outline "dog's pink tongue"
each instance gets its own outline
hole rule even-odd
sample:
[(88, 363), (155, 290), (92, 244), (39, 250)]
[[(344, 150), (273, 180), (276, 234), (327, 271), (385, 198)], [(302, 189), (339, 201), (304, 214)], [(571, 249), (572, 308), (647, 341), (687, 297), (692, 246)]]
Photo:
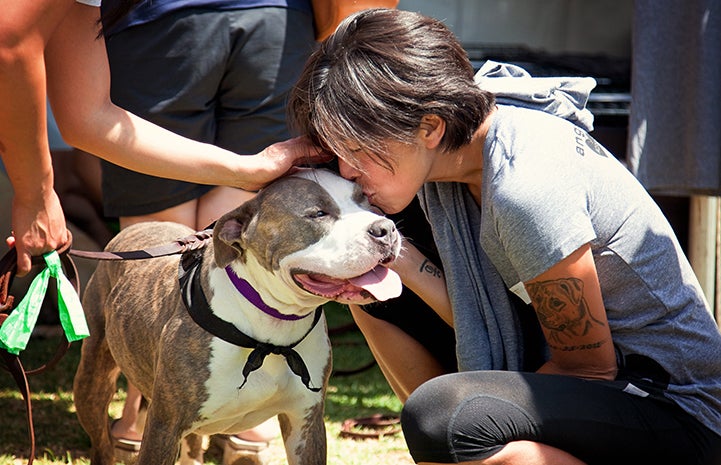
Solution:
[(378, 301), (384, 301), (399, 296), (402, 291), (402, 283), (398, 274), (384, 266), (379, 265), (367, 273), (358, 277), (352, 278), (349, 281), (353, 284), (364, 289), (374, 296)]

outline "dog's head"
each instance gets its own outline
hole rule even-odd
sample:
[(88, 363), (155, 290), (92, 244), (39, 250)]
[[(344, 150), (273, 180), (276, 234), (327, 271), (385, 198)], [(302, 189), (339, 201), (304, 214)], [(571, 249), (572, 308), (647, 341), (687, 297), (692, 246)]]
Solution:
[(396, 259), (400, 251), (402, 239), (393, 222), (383, 216), (369, 204), (358, 186), (327, 170), (303, 170), (293, 175), (282, 178), (263, 189), (256, 197), (220, 218), (214, 229), (214, 249), (216, 265), (221, 266), (245, 267), (244, 272), (253, 274), (256, 282), (270, 284), (279, 277), (296, 295), (320, 297), (324, 300), (363, 304), (378, 300), (384, 300), (398, 296), (402, 287), (398, 276), (384, 266)]
[(530, 284), (529, 289), (533, 305), (543, 326), (549, 330), (558, 331), (572, 330), (587, 318), (588, 311), (583, 297), (582, 282), (574, 278)]

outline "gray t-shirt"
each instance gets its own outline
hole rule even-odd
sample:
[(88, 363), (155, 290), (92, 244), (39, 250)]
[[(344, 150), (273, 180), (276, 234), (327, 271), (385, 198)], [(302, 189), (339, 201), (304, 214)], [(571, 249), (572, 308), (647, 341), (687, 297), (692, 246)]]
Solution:
[[(621, 367), (652, 360), (651, 372), (659, 365), (662, 369), (653, 386), (640, 385), (643, 390), (668, 397), (717, 433), (721, 434), (721, 334), (709, 311), (699, 284), (668, 222), (653, 200), (627, 169), (583, 130), (563, 119), (535, 110), (500, 105), (485, 140), (480, 235), (480, 245), (509, 288), (539, 275), (586, 243), (590, 243), (595, 260), (609, 323)], [(430, 220), (438, 223), (449, 208), (431, 204), (429, 185), (421, 195)], [(443, 237), (435, 237), (445, 267), (463, 266), (453, 252), (453, 244), (443, 244)], [(452, 302), (468, 291), (462, 282), (451, 282), (449, 288)]]

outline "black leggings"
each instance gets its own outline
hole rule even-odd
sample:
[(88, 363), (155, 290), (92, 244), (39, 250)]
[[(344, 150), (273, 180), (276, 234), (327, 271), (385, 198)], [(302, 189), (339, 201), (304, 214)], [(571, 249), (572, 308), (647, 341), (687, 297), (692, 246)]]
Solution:
[(402, 413), (403, 431), (411, 454), (416, 462), (454, 463), (484, 459), (498, 452), (510, 441), (527, 440), (546, 444), (568, 452), (588, 464), (641, 465), (717, 465), (721, 464), (721, 438), (675, 405), (667, 401), (628, 394), (621, 390), (626, 383), (590, 381), (565, 376), (497, 371), (460, 372), (442, 376), (425, 383), (410, 396)]

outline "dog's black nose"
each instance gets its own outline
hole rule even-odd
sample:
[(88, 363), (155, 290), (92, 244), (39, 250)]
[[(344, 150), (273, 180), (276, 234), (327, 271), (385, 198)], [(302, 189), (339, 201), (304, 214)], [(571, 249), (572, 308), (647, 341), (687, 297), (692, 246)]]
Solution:
[(388, 219), (384, 218), (375, 221), (369, 226), (368, 231), (371, 236), (376, 239), (382, 241), (391, 241), (395, 232), (395, 226), (394, 222)]

